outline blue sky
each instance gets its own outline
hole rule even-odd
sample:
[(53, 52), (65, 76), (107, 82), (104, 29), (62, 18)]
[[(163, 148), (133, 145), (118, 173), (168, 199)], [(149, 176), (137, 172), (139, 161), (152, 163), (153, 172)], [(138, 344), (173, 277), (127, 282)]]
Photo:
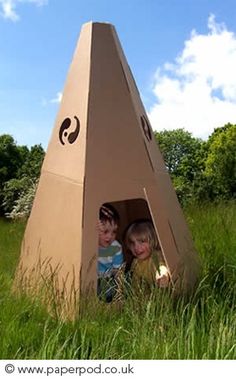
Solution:
[(229, 122), (236, 124), (236, 0), (48, 0), (0, 0), (0, 134), (7, 133), (12, 135), (18, 144), (30, 146), (41, 143), (46, 149), (56, 116), (67, 73), (82, 25), (89, 21), (110, 22), (115, 26), (127, 59), (131, 68), (154, 130), (185, 128), (195, 136), (205, 139), (213, 132), (214, 128)]

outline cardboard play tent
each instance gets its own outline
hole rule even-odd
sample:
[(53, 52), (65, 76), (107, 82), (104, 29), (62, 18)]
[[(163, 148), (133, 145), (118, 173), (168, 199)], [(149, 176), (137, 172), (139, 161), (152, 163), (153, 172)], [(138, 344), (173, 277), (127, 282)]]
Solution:
[(171, 273), (172, 284), (174, 288), (191, 289), (196, 281), (198, 269), (197, 258), (189, 231), (154, 136), (133, 77), (123, 52), (114, 27), (110, 24), (89, 22), (83, 26), (78, 43), (68, 74), (58, 115), (42, 168), (40, 179), (32, 210), (25, 232), (18, 272), (26, 286), (32, 287), (52, 274), (55, 279), (56, 293), (67, 302), (67, 306), (73, 310), (74, 304), (81, 294), (85, 293), (89, 290), (96, 291), (97, 275), (97, 255), (98, 247), (97, 224), (100, 206), (106, 202), (112, 203), (119, 213), (121, 222), (119, 239), (122, 239), (122, 234), (126, 226), (135, 219), (147, 217), (152, 218), (166, 263)]

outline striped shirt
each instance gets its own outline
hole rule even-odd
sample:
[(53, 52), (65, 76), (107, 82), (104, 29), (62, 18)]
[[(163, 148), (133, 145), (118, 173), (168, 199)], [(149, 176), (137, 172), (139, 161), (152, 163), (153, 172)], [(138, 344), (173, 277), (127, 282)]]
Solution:
[(108, 277), (112, 274), (112, 270), (115, 269), (119, 269), (123, 263), (123, 257), (121, 244), (116, 240), (114, 240), (109, 247), (103, 248), (104, 247), (99, 247), (98, 258), (98, 275)]

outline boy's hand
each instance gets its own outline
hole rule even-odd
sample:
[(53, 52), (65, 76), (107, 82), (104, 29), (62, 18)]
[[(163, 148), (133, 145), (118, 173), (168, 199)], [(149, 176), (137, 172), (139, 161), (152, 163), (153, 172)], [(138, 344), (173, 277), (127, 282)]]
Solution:
[[(113, 216), (114, 216), (111, 210), (105, 206), (101, 206), (101, 210), (104, 215), (106, 215), (106, 217), (110, 220), (112, 220)], [(98, 232), (103, 232), (104, 230), (104, 222), (103, 222), (99, 219), (97, 223), (97, 228)]]
[(97, 222), (96, 228), (97, 226), (97, 231), (99, 232), (103, 232), (104, 230), (104, 223), (102, 223), (99, 219)]
[(106, 215), (106, 217), (110, 219), (114, 218), (114, 214), (113, 213), (110, 209), (103, 205), (102, 207), (101, 205), (101, 210), (104, 215)]
[(170, 279), (169, 272), (166, 266), (164, 265), (160, 265), (159, 269), (159, 273), (157, 270), (156, 275), (156, 282), (159, 287), (163, 288), (168, 286), (170, 282)]

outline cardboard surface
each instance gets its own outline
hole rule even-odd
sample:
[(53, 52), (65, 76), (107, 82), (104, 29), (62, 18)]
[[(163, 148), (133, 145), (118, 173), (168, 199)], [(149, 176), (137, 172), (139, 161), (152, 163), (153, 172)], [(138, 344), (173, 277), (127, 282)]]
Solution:
[(196, 281), (198, 269), (197, 258), (188, 229), (145, 111), (132, 75), (113, 26), (105, 23), (88, 23), (83, 26), (65, 85), (62, 101), (42, 169), (40, 180), (33, 207), (27, 226), (22, 247), (20, 267), (25, 275), (33, 271), (39, 260), (44, 262), (49, 260), (52, 269), (57, 271), (59, 289), (64, 286), (70, 294), (72, 286), (77, 298), (89, 289), (96, 290), (97, 274), (96, 275), (98, 245), (97, 224), (100, 206), (106, 202), (112, 203), (120, 214), (121, 223), (119, 235), (120, 240), (126, 226), (137, 218), (152, 217), (167, 265), (171, 271), (173, 286), (181, 279), (184, 288), (191, 288)]

